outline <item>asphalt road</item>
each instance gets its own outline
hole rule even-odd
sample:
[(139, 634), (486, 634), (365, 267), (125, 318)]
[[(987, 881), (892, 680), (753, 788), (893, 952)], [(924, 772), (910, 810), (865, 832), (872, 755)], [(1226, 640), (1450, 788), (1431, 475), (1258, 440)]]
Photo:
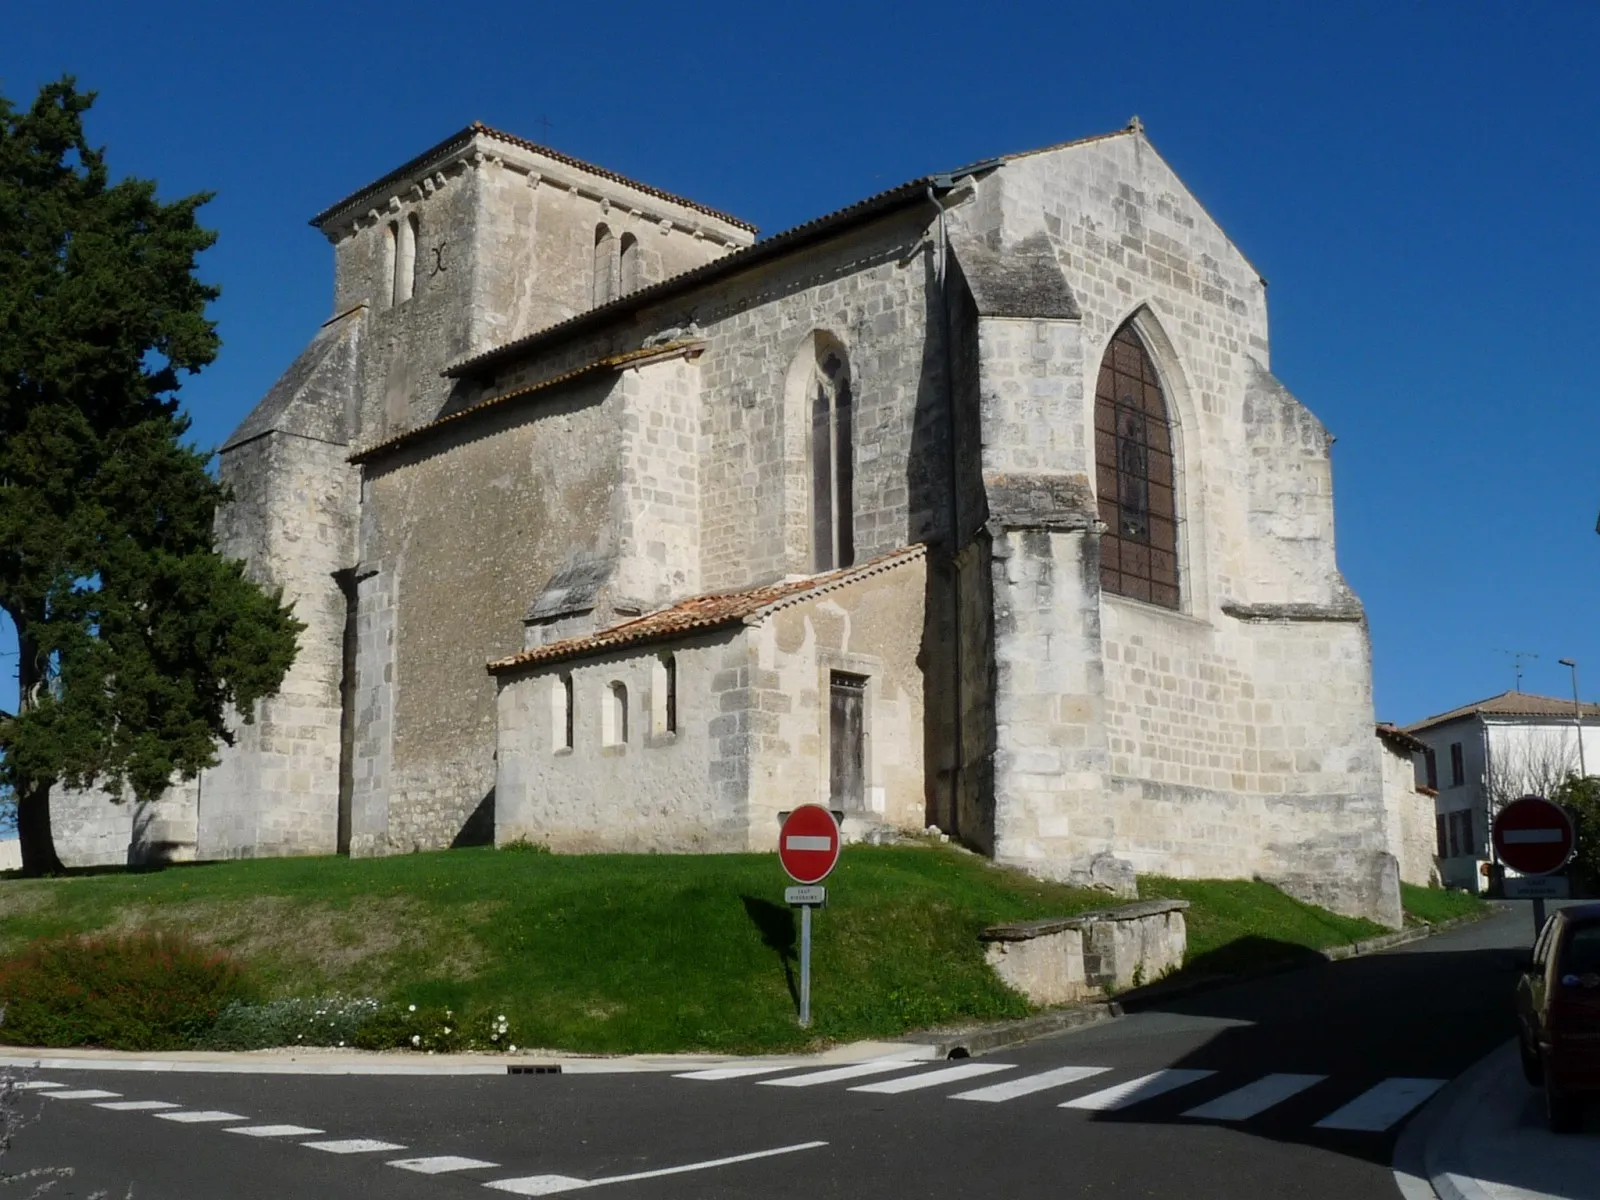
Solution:
[[(21, 1133), (0, 1165), (8, 1171), (70, 1167), (49, 1198), (132, 1195), (140, 1200), (217, 1200), (222, 1197), (452, 1197), (563, 1193), (582, 1184), (629, 1197), (1063, 1197), (1312, 1197), (1328, 1200), (1398, 1196), (1389, 1165), (1398, 1131), (1427, 1095), (1510, 1036), (1514, 962), (1531, 941), (1531, 919), (1520, 909), (1428, 941), (1369, 958), (1321, 965), (1157, 1004), (1112, 1023), (960, 1063), (919, 1063), (813, 1082), (794, 1069), (734, 1078), (684, 1078), (666, 1074), (390, 1078), (51, 1071), (38, 1081), (117, 1093), (73, 1098), (37, 1093), (38, 1121)], [(217, 1120), (164, 1120), (191, 1112), (220, 1114)], [(420, 1158), (435, 1175), (390, 1164)], [(13, 1182), (0, 1193), (27, 1196), (30, 1188)], [(237, 1126), (290, 1126), (247, 1134)], [(176, 1106), (107, 1109), (132, 1102)], [(932, 1076), (959, 1067), (971, 1074)]]

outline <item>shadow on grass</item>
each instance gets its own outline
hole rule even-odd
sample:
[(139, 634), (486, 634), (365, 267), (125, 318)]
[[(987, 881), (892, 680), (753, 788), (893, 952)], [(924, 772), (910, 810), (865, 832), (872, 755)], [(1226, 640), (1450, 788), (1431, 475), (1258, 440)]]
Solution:
[(784, 971), (786, 984), (797, 1013), (799, 1008), (799, 994), (793, 966), (797, 961), (797, 932), (794, 914), (791, 908), (749, 895), (741, 895), (741, 900), (748, 916), (762, 936), (763, 944), (777, 953)]

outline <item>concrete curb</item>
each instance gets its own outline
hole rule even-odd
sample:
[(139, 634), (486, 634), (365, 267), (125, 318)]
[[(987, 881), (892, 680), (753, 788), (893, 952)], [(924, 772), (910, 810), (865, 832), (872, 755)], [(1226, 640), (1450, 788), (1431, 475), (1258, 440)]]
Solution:
[(1108, 1022), (1123, 1015), (1121, 1005), (1113, 1001), (1102, 1001), (1054, 1009), (1034, 1016), (1013, 1021), (958, 1029), (922, 1031), (915, 1035), (915, 1044), (932, 1047), (935, 1058), (962, 1058)]
[(1463, 1115), (1480, 1105), (1486, 1092), (1493, 1089), (1504, 1069), (1504, 1059), (1515, 1041), (1499, 1046), (1438, 1092), (1406, 1126), (1395, 1146), (1392, 1169), (1405, 1200), (1493, 1200), (1473, 1178), (1453, 1174), (1445, 1169), (1446, 1150), (1454, 1151), (1459, 1141)]

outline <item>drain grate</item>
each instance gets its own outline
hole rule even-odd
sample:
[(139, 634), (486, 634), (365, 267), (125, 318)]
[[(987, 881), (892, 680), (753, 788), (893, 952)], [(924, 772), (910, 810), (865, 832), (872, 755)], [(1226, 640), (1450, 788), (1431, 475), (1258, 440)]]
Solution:
[(531, 1064), (527, 1065), (508, 1065), (507, 1070), (508, 1075), (537, 1075), (562, 1074), (562, 1067), (558, 1064)]

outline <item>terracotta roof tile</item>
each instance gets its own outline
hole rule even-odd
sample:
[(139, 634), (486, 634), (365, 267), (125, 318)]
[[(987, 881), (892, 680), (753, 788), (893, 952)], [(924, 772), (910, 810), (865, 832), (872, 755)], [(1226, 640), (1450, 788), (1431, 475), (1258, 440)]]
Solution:
[[(1461, 718), (1476, 715), (1505, 716), (1542, 716), (1571, 718), (1576, 714), (1573, 700), (1524, 693), (1512, 690), (1430, 717), (1405, 727), (1405, 732), (1414, 733)], [(1581, 705), (1582, 716), (1586, 719), (1600, 719), (1600, 704), (1586, 704)]]
[(927, 547), (917, 544), (886, 553), (865, 563), (817, 575), (770, 584), (740, 592), (702, 595), (584, 636), (569, 638), (525, 650), (487, 663), (488, 672), (496, 674), (649, 642), (662, 641), (736, 624), (758, 624), (769, 612), (894, 568), (924, 556)]
[(609, 170), (478, 122), (474, 122), (397, 168), (338, 201), (312, 218), (309, 223), (319, 228), (331, 218), (356, 205), (370, 195), (418, 171), (435, 160), (446, 157), (470, 143), (473, 137), (481, 135), (529, 150), (554, 160), (656, 197), (703, 213), (738, 227), (755, 232), (756, 226), (719, 210), (631, 179)]
[(1425, 744), (1410, 734), (1389, 723), (1378, 723), (1375, 728), (1377, 736), (1404, 753), (1420, 753), (1427, 749)]
[(544, 380), (491, 397), (454, 413), (372, 445), (349, 456), (350, 463), (364, 463), (430, 434), (443, 426), (469, 418), (510, 401), (523, 398), (569, 382), (608, 371), (643, 365), (671, 357), (692, 355), (704, 346), (703, 342), (686, 340), (660, 344), (606, 357)]

